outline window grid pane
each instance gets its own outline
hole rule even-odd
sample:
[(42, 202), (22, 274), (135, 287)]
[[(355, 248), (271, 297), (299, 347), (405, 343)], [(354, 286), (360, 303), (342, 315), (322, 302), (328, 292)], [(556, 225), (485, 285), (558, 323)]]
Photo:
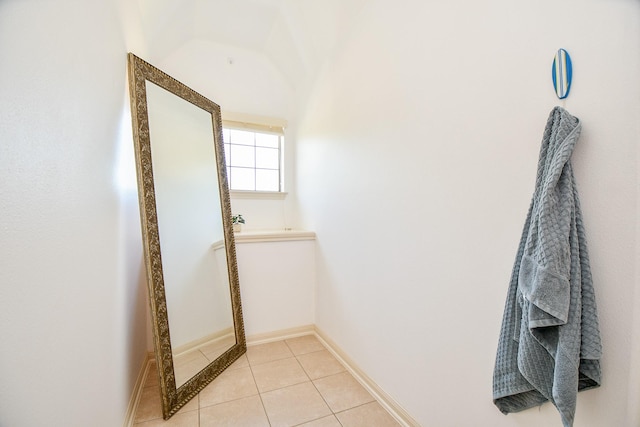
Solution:
[(279, 191), (279, 174), (278, 170), (274, 170), (256, 169), (256, 191)]
[(246, 168), (230, 167), (231, 174), (230, 185), (232, 189), (239, 190), (251, 190), (255, 191), (256, 186), (255, 177), (256, 173), (255, 169), (250, 168)]
[(271, 148), (256, 147), (255, 164), (256, 168), (271, 169), (279, 170), (279, 150)]
[(265, 134), (255, 133), (256, 146), (274, 148), (279, 148), (279, 136), (274, 134)]
[(250, 146), (238, 145), (231, 144), (230, 146), (231, 160), (231, 166), (247, 167), (254, 168), (256, 164), (255, 159), (255, 148)]
[(255, 146), (255, 133), (253, 132), (246, 131), (233, 129), (229, 129), (229, 141), (231, 144), (248, 145)]

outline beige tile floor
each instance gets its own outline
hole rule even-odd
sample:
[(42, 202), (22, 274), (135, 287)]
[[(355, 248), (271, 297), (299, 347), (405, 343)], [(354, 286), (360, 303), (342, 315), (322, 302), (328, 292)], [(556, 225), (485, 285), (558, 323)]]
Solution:
[(248, 347), (247, 353), (218, 377), (168, 421), (162, 419), (161, 406), (158, 383), (155, 367), (149, 371), (135, 417), (135, 427), (150, 427), (154, 426), (179, 427), (286, 427), (292, 426), (319, 427), (394, 427), (400, 426), (385, 410), (330, 353), (314, 335), (306, 336)]

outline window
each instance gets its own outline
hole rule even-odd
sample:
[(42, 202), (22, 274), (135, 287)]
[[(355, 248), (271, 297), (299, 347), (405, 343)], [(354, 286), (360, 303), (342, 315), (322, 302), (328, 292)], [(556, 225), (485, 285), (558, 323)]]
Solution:
[(223, 135), (228, 178), (230, 190), (252, 191), (259, 192), (283, 192), (282, 161), (283, 133), (280, 128), (272, 128), (235, 123), (223, 122)]

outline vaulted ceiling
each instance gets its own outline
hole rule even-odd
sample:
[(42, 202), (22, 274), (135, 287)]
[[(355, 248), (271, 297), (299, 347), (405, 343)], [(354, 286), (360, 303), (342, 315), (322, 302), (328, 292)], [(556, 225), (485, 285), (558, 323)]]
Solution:
[(158, 59), (166, 58), (190, 41), (199, 40), (246, 50), (266, 56), (294, 89), (301, 89), (311, 80), (338, 43), (348, 32), (357, 15), (368, 0), (153, 0), (138, 0), (140, 26), (150, 57)]

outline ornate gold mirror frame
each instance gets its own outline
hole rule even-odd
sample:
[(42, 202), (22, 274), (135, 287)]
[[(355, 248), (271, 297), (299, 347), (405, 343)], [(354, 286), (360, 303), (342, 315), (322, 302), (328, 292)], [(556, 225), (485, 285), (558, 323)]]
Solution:
[[(129, 86), (137, 171), (139, 199), (147, 279), (154, 337), (155, 357), (159, 375), (164, 419), (168, 419), (232, 363), (246, 352), (246, 344), (240, 297), (234, 237), (232, 227), (231, 211), (224, 156), (220, 107), (216, 104), (133, 54), (128, 53)], [(177, 387), (174, 360), (175, 356), (170, 335), (170, 323), (161, 251), (156, 188), (152, 160), (152, 144), (149, 125), (149, 107), (147, 103), (147, 81), (152, 83), (210, 114), (213, 130), (212, 142), (214, 146), (221, 211), (221, 220), (224, 237), (223, 242), (210, 242), (220, 250), (224, 244), (229, 283), (235, 342), (220, 355)]]

